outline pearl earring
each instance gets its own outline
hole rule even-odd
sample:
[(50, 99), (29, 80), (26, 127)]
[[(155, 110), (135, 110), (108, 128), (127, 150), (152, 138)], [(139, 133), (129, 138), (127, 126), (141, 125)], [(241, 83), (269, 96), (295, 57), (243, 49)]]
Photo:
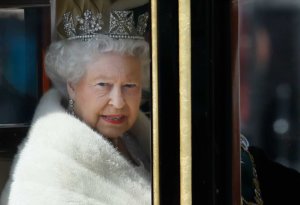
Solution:
[(73, 99), (69, 99), (68, 105), (68, 109), (69, 113), (73, 115), (74, 116), (75, 116), (74, 107), (74, 103), (75, 103)]

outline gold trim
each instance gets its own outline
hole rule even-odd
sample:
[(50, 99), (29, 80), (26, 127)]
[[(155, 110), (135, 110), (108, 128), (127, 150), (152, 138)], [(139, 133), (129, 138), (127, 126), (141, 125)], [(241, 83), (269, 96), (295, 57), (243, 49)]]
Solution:
[(179, 77), (180, 113), (180, 196), (181, 204), (188, 205), (192, 205), (192, 178), (191, 174), (192, 168), (191, 135), (191, 21), (190, 0), (179, 0)]
[(158, 104), (158, 57), (157, 52), (158, 54), (158, 48), (157, 44), (158, 40), (157, 33), (158, 33), (157, 22), (157, 0), (151, 0), (151, 28), (152, 40), (151, 38), (152, 44), (152, 150), (153, 156), (152, 154), (153, 172), (153, 205), (160, 205), (160, 190), (159, 183), (160, 179), (159, 172), (159, 126), (158, 109), (159, 111)]

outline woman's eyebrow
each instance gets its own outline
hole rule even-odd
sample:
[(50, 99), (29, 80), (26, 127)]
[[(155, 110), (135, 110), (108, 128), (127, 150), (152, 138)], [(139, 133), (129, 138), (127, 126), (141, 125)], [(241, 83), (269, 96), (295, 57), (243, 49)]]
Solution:
[(94, 74), (92, 79), (96, 80), (99, 79), (103, 80), (107, 80), (111, 79), (111, 77), (107, 75), (101, 73), (99, 74)]

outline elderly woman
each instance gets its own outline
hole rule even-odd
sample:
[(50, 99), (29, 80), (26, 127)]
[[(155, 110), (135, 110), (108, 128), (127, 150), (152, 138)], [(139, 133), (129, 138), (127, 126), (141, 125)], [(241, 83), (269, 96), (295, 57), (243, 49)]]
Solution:
[(51, 44), (46, 56), (46, 71), (54, 86), (41, 99), (34, 116), (32, 126), (28, 135), (20, 147), (19, 152), (15, 158), (9, 181), (1, 198), (1, 205), (14, 205), (18, 204), (27, 205), (51, 204), (55, 205), (72, 204), (140, 204), (151, 204), (151, 197), (150, 162), (149, 157), (141, 147), (136, 138), (128, 134), (138, 118), (143, 117), (139, 109), (141, 101), (142, 88), (147, 84), (146, 80), (149, 72), (149, 47), (146, 41), (141, 39), (113, 38), (106, 35), (98, 34), (83, 40), (79, 37), (62, 40)]

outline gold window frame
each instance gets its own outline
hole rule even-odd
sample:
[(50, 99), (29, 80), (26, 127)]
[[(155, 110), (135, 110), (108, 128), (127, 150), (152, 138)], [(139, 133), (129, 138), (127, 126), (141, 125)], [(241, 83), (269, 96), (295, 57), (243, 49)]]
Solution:
[[(178, 23), (179, 37), (178, 41), (179, 47), (179, 95), (180, 115), (179, 119), (180, 123), (180, 197), (178, 204), (190, 205), (193, 201), (193, 195), (196, 190), (192, 190), (192, 166), (193, 162), (192, 155), (192, 116), (192, 108), (191, 104), (192, 100), (191, 91), (191, 69), (192, 71), (191, 58), (192, 53), (191, 30), (192, 25), (191, 22), (191, 6), (193, 1), (187, 0), (178, 0)], [(231, 151), (228, 155), (231, 157), (230, 172), (230, 184), (231, 190), (226, 193), (228, 200), (231, 200), (233, 204), (237, 205), (241, 204), (241, 182), (240, 167), (239, 112), (239, 78), (238, 55), (238, 1), (228, 1), (226, 3), (229, 14), (230, 29), (232, 33), (229, 41), (231, 42), (231, 72), (231, 87), (229, 91), (231, 94), (231, 104), (228, 104), (232, 113), (232, 120), (230, 124), (230, 129), (232, 130)], [(159, 26), (158, 11), (158, 4), (163, 4), (157, 0), (151, 0), (151, 7), (152, 61), (152, 148), (153, 170), (153, 205), (159, 205), (161, 200), (161, 192), (160, 181), (162, 177), (160, 174), (160, 149), (159, 138), (164, 136), (159, 136), (160, 122), (159, 113), (164, 111), (159, 109), (159, 89), (158, 62), (159, 50), (158, 30)], [(218, 204), (216, 199), (212, 199), (211, 204)], [(222, 4), (222, 2), (215, 0), (215, 4)]]

